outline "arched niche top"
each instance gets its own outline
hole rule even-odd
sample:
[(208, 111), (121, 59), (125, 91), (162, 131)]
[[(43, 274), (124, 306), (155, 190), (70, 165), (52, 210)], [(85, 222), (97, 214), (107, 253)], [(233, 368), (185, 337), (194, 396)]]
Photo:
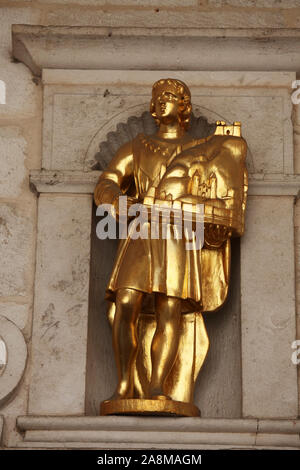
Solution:
[[(133, 139), (140, 133), (148, 135), (155, 134), (157, 127), (154, 120), (149, 111), (143, 111), (144, 105), (138, 105), (134, 111), (143, 110), (138, 114), (128, 116), (128, 111), (114, 117), (98, 130), (89, 144), (86, 154), (84, 167), (85, 171), (90, 170), (104, 170), (107, 166), (119, 148), (125, 143)], [(216, 125), (215, 121), (219, 119), (223, 119), (228, 122), (229, 120), (211, 110), (201, 109), (201, 106), (195, 106), (195, 114), (192, 113), (189, 131), (188, 132), (196, 139), (204, 138), (214, 133)], [(249, 149), (247, 159), (249, 172), (253, 172), (254, 168), (252, 155)], [(123, 121), (121, 117), (128, 119)]]

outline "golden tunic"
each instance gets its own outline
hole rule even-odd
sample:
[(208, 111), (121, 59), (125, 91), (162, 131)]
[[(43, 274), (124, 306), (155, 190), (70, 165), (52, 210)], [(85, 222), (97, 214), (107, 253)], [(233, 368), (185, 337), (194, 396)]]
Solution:
[[(213, 311), (222, 305), (226, 298), (228, 290), (230, 262), (230, 240), (228, 239), (219, 247), (209, 247), (205, 245), (202, 249), (186, 250), (185, 239), (175, 239), (172, 226), (170, 226), (171, 237), (167, 239), (138, 238), (133, 240), (129, 234), (126, 240), (121, 240), (111, 277), (107, 289), (107, 299), (114, 301), (116, 291), (121, 288), (131, 288), (149, 294), (157, 292), (183, 299), (182, 312)], [(102, 172), (95, 194), (96, 203), (110, 203), (120, 194), (132, 195), (142, 203), (150, 187), (158, 187), (167, 180), (168, 170), (171, 169), (173, 175), (178, 165), (185, 168), (185, 181), (191, 181), (190, 169), (199, 155), (206, 154), (206, 160), (213, 163), (216, 157), (218, 166), (222, 168), (220, 157), (224, 151), (224, 143), (229, 142), (226, 136), (213, 136), (196, 141), (187, 136), (175, 141), (158, 139), (139, 134), (134, 140), (126, 144), (119, 150), (106, 171)], [(231, 137), (235, 146), (228, 147), (233, 159), (245, 159), (245, 148), (239, 146), (242, 139)], [(153, 312), (151, 300), (147, 295), (142, 310)], [(235, 193), (235, 199), (241, 207), (243, 192), (240, 187), (240, 198)], [(224, 172), (220, 172), (216, 177), (221, 182)], [(150, 233), (150, 221), (145, 223)], [(245, 165), (239, 165), (243, 172)], [(224, 205), (229, 203), (225, 197)], [(226, 159), (222, 165), (226, 168)], [(201, 172), (205, 174), (204, 170), (200, 168)]]

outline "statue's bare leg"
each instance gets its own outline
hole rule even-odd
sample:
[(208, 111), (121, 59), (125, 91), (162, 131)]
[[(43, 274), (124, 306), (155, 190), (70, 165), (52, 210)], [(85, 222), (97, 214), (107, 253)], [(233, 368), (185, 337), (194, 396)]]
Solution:
[(170, 398), (164, 395), (163, 388), (164, 382), (173, 365), (177, 355), (179, 340), (179, 329), (181, 314), (181, 300), (174, 297), (168, 297), (161, 294), (157, 294), (155, 304), (157, 324), (151, 347), (152, 373), (149, 394), (150, 398)]
[(113, 343), (118, 373), (118, 385), (115, 393), (112, 398), (114, 399), (130, 397), (133, 390), (133, 365), (137, 351), (137, 337), (136, 328), (138, 316), (141, 308), (143, 293), (132, 289), (118, 289), (116, 297), (116, 309), (113, 327)]

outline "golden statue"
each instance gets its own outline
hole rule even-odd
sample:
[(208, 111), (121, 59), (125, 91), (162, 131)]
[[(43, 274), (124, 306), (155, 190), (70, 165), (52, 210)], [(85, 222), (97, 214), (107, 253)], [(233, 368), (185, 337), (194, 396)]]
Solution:
[[(199, 205), (203, 208), (202, 214), (204, 225), (204, 246), (194, 244), (190, 250), (185, 247), (188, 236), (176, 237), (175, 215), (168, 225), (170, 236), (165, 238), (148, 236), (136, 238), (129, 232), (128, 236), (120, 241), (114, 267), (107, 289), (107, 298), (110, 302), (108, 316), (112, 327), (114, 352), (118, 373), (118, 386), (113, 396), (101, 404), (100, 414), (147, 414), (189, 416), (199, 416), (200, 411), (193, 403), (194, 385), (208, 350), (209, 344), (202, 313), (214, 311), (222, 306), (227, 296), (229, 280), (230, 260), (230, 237), (243, 235), (247, 188), (247, 171), (245, 166), (246, 142), (240, 135), (241, 128), (238, 122), (228, 127), (224, 121), (217, 121), (214, 135), (201, 139), (194, 139), (188, 132), (192, 108), (190, 91), (184, 82), (173, 79), (161, 79), (153, 85), (150, 111), (158, 126), (157, 132), (150, 136), (139, 134), (136, 138), (122, 146), (110, 163), (108, 169), (101, 174), (94, 196), (96, 205), (112, 203), (117, 218), (119, 214), (119, 196), (127, 195), (131, 205), (139, 201), (145, 207), (166, 207), (188, 214), (194, 225)], [(152, 219), (143, 222), (143, 233), (150, 234)]]

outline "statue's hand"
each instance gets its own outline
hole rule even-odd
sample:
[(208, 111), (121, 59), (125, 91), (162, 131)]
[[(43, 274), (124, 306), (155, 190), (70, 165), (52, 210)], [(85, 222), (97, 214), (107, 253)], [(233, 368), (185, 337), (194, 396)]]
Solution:
[(221, 225), (209, 224), (205, 224), (204, 234), (205, 246), (207, 248), (217, 248), (221, 246), (231, 235), (231, 231), (228, 227)]
[[(122, 194), (118, 194), (114, 199), (112, 203), (117, 219), (120, 215), (119, 198), (119, 197), (124, 195)], [(128, 209), (134, 204), (138, 203), (139, 201), (139, 200), (133, 197), (127, 196), (127, 210), (124, 215), (127, 215), (128, 217)]]
[(127, 196), (127, 203), (128, 207), (133, 206), (131, 205), (141, 202), (138, 199), (133, 197)]

